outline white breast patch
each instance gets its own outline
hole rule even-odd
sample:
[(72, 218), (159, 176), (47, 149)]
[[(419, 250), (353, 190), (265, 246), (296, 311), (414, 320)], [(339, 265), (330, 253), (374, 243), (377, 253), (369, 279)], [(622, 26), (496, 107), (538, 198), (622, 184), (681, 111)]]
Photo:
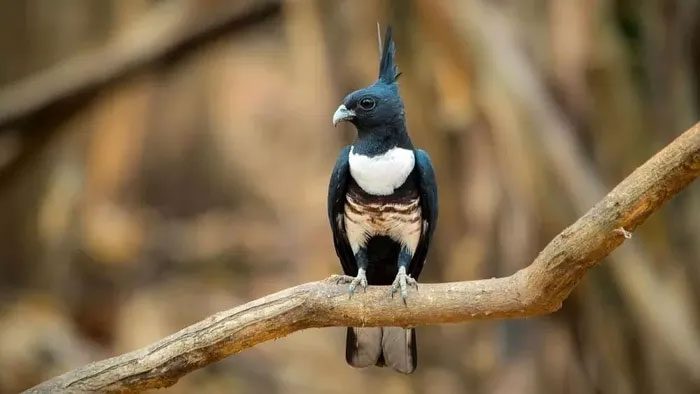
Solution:
[(403, 184), (413, 169), (415, 162), (414, 152), (412, 150), (395, 147), (380, 155), (370, 157), (354, 153), (352, 147), (349, 154), (349, 164), (351, 176), (364, 191), (373, 195), (390, 195), (399, 187)]

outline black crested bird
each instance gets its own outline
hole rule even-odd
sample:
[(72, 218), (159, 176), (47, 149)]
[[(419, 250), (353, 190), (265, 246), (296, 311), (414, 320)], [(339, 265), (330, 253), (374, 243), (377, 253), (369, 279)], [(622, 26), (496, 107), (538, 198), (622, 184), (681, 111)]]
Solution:
[[(416, 280), (422, 269), (437, 220), (438, 207), (436, 182), (430, 158), (425, 151), (414, 148), (406, 130), (404, 109), (396, 81), (400, 73), (394, 61), (395, 45), (393, 41), (391, 27), (388, 26), (381, 54), (378, 80), (372, 85), (349, 94), (333, 115), (333, 124), (343, 121), (351, 122), (357, 128), (357, 137), (353, 143), (341, 150), (331, 177), (328, 196), (328, 213), (336, 251), (346, 275), (341, 278), (349, 284), (350, 297), (358, 286), (377, 285), (392, 285), (391, 296), (398, 291), (405, 303), (409, 286), (417, 286)], [(412, 373), (417, 366), (416, 338), (414, 330), (397, 327), (347, 328), (346, 361), (354, 367), (381, 366), (387, 365), (402, 373)]]

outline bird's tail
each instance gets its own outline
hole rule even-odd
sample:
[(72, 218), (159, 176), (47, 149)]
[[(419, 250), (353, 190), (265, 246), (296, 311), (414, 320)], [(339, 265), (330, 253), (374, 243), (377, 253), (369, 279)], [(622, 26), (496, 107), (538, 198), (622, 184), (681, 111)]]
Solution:
[(350, 366), (361, 368), (374, 365), (381, 366), (389, 366), (400, 373), (411, 374), (417, 366), (417, 347), (415, 329), (406, 329), (399, 327), (367, 327), (365, 328), (348, 328), (346, 342), (346, 360)]

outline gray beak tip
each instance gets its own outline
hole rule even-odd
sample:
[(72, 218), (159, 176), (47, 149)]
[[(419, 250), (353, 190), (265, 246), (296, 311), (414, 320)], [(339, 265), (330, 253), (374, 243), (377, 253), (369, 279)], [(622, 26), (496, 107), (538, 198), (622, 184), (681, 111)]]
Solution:
[(333, 116), (332, 121), (334, 128), (340, 122), (349, 120), (355, 117), (355, 112), (346, 108), (346, 106), (341, 104), (335, 112)]

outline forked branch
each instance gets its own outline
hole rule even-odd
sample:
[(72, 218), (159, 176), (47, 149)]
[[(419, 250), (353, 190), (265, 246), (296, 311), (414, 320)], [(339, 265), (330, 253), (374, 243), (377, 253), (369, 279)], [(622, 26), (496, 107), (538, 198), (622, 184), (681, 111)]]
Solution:
[(582, 217), (555, 237), (529, 266), (505, 278), (421, 285), (418, 292), (411, 292), (406, 307), (399, 298), (390, 299), (388, 288), (372, 286), (348, 300), (346, 287), (338, 285), (331, 279), (299, 285), (211, 316), (147, 347), (82, 367), (33, 387), (29, 392), (80, 391), (136, 391), (172, 385), (185, 374), (260, 343), (307, 328), (337, 326), (411, 326), (463, 322), (468, 320), (525, 317), (555, 312), (588, 270), (623, 242), (649, 215), (700, 175), (700, 123), (698, 123), (632, 173)]

